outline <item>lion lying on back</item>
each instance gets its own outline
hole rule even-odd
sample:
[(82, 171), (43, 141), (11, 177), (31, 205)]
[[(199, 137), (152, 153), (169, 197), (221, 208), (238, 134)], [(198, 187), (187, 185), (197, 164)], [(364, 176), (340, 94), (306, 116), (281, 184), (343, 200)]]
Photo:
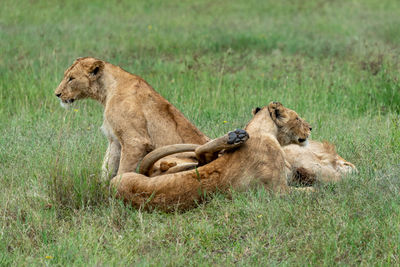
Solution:
[[(201, 160), (207, 152), (212, 154), (222, 150), (226, 151), (215, 160), (194, 170), (156, 176), (150, 179), (144, 175), (131, 172), (118, 175), (111, 180), (111, 184), (117, 191), (117, 197), (121, 198), (135, 207), (143, 207), (147, 209), (158, 208), (167, 211), (175, 210), (176, 208), (184, 210), (193, 207), (204, 199), (204, 197), (218, 190), (227, 192), (230, 188), (238, 190), (245, 190), (257, 185), (261, 185), (270, 190), (282, 192), (290, 191), (286, 180), (287, 168), (284, 153), (281, 146), (291, 144), (304, 145), (307, 141), (311, 127), (292, 110), (286, 108), (279, 103), (274, 102), (256, 112), (253, 118), (245, 128), (250, 137), (248, 141), (237, 147), (247, 139), (247, 135), (240, 131), (223, 136), (197, 148), (196, 157)], [(236, 148), (233, 152), (230, 148)]]
[(355, 166), (341, 157), (336, 153), (335, 146), (328, 142), (320, 142), (309, 140), (308, 146), (302, 147), (291, 145), (283, 147), (286, 159), (291, 164), (291, 170), (288, 176), (289, 183), (293, 183), (305, 185), (311, 185), (318, 181), (323, 182), (328, 182), (332, 181), (335, 182), (340, 181), (343, 176), (352, 172), (358, 172)]
[[(292, 144), (282, 147), (284, 152), (288, 168), (287, 177), (289, 185), (299, 185), (310, 186), (317, 182), (335, 182), (340, 181), (343, 176), (353, 172), (357, 172), (357, 168), (351, 163), (347, 161), (337, 154), (334, 145), (326, 141), (320, 142), (312, 140), (308, 140), (308, 144), (304, 146), (300, 146)], [(150, 176), (155, 176), (165, 174), (178, 172), (195, 168), (199, 165), (198, 160), (194, 154), (189, 151), (194, 151), (199, 145), (186, 146), (177, 145), (168, 150), (161, 148), (151, 153), (152, 157), (145, 157), (141, 164), (140, 173)], [(186, 152), (177, 156), (172, 153)]]

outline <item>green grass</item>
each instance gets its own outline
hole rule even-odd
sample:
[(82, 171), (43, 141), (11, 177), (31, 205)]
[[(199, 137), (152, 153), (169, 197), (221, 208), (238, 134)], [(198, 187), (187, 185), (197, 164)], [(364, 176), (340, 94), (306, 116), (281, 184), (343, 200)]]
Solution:
[[(395, 0), (277, 1), (104, 1), (19, 1), (3, 0), (0, 13), (0, 265), (36, 266), (51, 265), (105, 266), (114, 265), (277, 265), (400, 265), (400, 260), (400, 29), (400, 2)], [(188, 212), (172, 214), (142, 212), (125, 206), (113, 199), (106, 185), (100, 183), (99, 173), (107, 142), (99, 130), (102, 120), (102, 106), (90, 100), (78, 102), (71, 111), (62, 109), (53, 93), (65, 70), (76, 57), (93, 56), (106, 60), (142, 77), (176, 106), (207, 135), (215, 137), (237, 127), (243, 127), (251, 116), (251, 109), (274, 100), (294, 109), (313, 125), (313, 139), (334, 141), (340, 154), (358, 167), (359, 173), (337, 184), (320, 185), (317, 193), (279, 196), (260, 190), (235, 194), (230, 198), (218, 194), (208, 203)]]

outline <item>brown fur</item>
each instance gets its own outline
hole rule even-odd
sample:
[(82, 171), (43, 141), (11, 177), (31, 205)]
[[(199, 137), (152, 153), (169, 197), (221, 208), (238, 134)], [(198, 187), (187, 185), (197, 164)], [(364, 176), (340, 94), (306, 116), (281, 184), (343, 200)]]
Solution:
[(197, 166), (198, 162), (196, 156), (194, 152), (186, 152), (164, 157), (156, 162), (151, 168), (148, 173), (148, 176), (151, 177), (169, 173), (173, 173), (184, 170), (188, 170), (187, 166), (192, 166), (188, 169), (192, 169)]
[[(192, 166), (191, 168), (202, 166), (217, 158), (222, 152), (234, 149), (242, 145), (249, 137), (246, 131), (238, 129), (223, 136), (213, 140), (203, 145), (191, 144), (177, 144), (165, 146), (154, 150), (144, 157), (140, 165), (139, 173), (148, 176), (155, 176), (152, 168), (155, 162), (160, 161), (159, 168), (160, 172), (165, 172), (178, 165), (177, 162), (179, 159), (177, 157), (175, 162), (161, 161), (159, 160), (177, 153), (188, 152), (192, 152), (196, 162), (189, 162), (189, 164), (179, 165), (179, 171), (188, 170), (188, 165)], [(173, 169), (177, 172), (176, 168)]]
[[(276, 109), (270, 111), (271, 118), (275, 120), (277, 127), (286, 126), (279, 129), (277, 138), (279, 143), (284, 143), (286, 144), (292, 142), (291, 140), (295, 140), (296, 144), (303, 146), (307, 144), (306, 140), (307, 138), (305, 133), (309, 133), (312, 129), (310, 125), (297, 115), (291, 114), (288, 110), (279, 103), (275, 102), (275, 103), (279, 104)], [(178, 156), (168, 156), (156, 162), (148, 173), (141, 173), (146, 175), (153, 176), (187, 170), (195, 167), (197, 163), (203, 165), (201, 160), (200, 160), (194, 156), (186, 157), (180, 155)], [(206, 162), (209, 162), (219, 156), (215, 152), (212, 156), (208, 155)], [(256, 108), (252, 112), (254, 116), (261, 108)], [(174, 168), (165, 167), (169, 164), (174, 165)], [(282, 115), (290, 113), (290, 116)], [(163, 168), (161, 168), (161, 163), (163, 163)], [(291, 168), (286, 161), (289, 169)], [(301, 138), (304, 142), (300, 142)]]
[[(151, 168), (148, 173), (148, 176), (152, 177), (164, 174), (177, 172), (182, 170), (181, 169), (183, 168), (183, 170), (187, 170), (187, 168), (183, 167), (182, 168), (178, 168), (176, 167), (188, 165), (193, 166), (189, 169), (192, 169), (197, 166), (198, 162), (198, 161), (194, 153), (195, 152), (185, 152), (187, 153), (182, 153), (175, 155), (168, 156), (164, 157), (156, 162)], [(170, 165), (170, 167), (166, 166)]]
[(88, 98), (95, 99), (104, 106), (104, 120), (102, 128), (109, 141), (109, 145), (104, 159), (103, 168), (105, 177), (128, 172), (135, 171), (138, 163), (146, 154), (156, 148), (171, 144), (184, 143), (205, 144), (209, 139), (202, 133), (171, 104), (159, 94), (143, 79), (107, 62), (89, 57), (77, 59), (65, 72), (64, 77), (55, 92), (64, 105), (79, 99)]
[(357, 170), (353, 164), (345, 160), (336, 153), (336, 150), (334, 145), (328, 142), (319, 142), (310, 140), (308, 146), (302, 147), (291, 145), (285, 146), (283, 149), (286, 155), (286, 160), (291, 164), (291, 171), (289, 174), (289, 182), (292, 182), (309, 185), (313, 184), (317, 181), (325, 182), (341, 180), (342, 176), (349, 173)]
[[(215, 160), (197, 169), (149, 178), (141, 174), (133, 173), (126, 173), (118, 175), (111, 180), (111, 186), (117, 189), (117, 197), (121, 198), (135, 207), (143, 207), (147, 209), (158, 208), (167, 211), (192, 208), (198, 203), (204, 200), (204, 197), (218, 190), (227, 192), (230, 188), (238, 190), (244, 190), (260, 184), (271, 191), (285, 192), (289, 190), (286, 177), (286, 163), (281, 145), (286, 145), (291, 143), (298, 144), (299, 135), (306, 139), (310, 133), (309, 124), (302, 120), (297, 120), (298, 116), (295, 112), (284, 107), (279, 103), (274, 102), (259, 111), (247, 125), (246, 130), (250, 136), (249, 140), (234, 151), (228, 151)], [(285, 133), (292, 138), (287, 138), (281, 133)], [(283, 144), (278, 142), (279, 135)], [(214, 150), (209, 146), (210, 151)]]
[[(288, 180), (290, 184), (309, 186), (319, 182), (340, 181), (342, 177), (352, 172), (357, 172), (357, 169), (351, 162), (347, 161), (337, 154), (334, 143), (332, 144), (326, 141), (321, 142), (310, 140), (307, 146), (290, 145), (282, 147), (286, 154), (285, 159), (287, 160), (288, 174)], [(172, 173), (193, 168), (197, 162), (196, 157), (168, 156), (155, 163), (149, 175), (154, 176), (163, 174)], [(290, 134), (284, 131), (280, 131), (282, 140), (287, 137), (290, 138)], [(161, 160), (165, 166), (170, 163), (172, 167), (166, 167), (161, 170), (160, 166)]]

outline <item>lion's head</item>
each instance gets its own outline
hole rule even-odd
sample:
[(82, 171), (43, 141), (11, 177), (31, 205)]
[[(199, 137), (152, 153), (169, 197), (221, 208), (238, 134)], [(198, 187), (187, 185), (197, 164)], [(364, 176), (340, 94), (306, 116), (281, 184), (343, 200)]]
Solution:
[(97, 99), (99, 98), (99, 79), (101, 76), (105, 65), (104, 61), (99, 60), (94, 58), (86, 57), (84, 58), (78, 58), (64, 73), (64, 78), (60, 83), (55, 91), (55, 95), (59, 98), (62, 106), (67, 107), (76, 100), (85, 98), (90, 97)]
[(278, 133), (277, 138), (280, 144), (283, 146), (290, 144), (297, 144), (302, 146), (306, 146), (308, 142), (307, 140), (310, 134), (312, 129), (310, 124), (305, 121), (304, 119), (300, 118), (296, 112), (288, 108), (284, 107), (281, 103), (277, 102), (271, 102), (267, 107), (269, 112), (272, 119), (278, 127)]

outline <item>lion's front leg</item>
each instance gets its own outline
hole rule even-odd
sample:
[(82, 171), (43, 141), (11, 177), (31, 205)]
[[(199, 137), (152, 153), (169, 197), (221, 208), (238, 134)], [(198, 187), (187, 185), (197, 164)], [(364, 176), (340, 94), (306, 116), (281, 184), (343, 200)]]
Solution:
[(102, 176), (101, 176), (103, 181), (108, 181), (108, 180), (116, 175), (118, 171), (120, 162), (121, 152), (121, 146), (118, 140), (109, 140), (109, 142), (107, 150), (103, 161), (102, 168)]

